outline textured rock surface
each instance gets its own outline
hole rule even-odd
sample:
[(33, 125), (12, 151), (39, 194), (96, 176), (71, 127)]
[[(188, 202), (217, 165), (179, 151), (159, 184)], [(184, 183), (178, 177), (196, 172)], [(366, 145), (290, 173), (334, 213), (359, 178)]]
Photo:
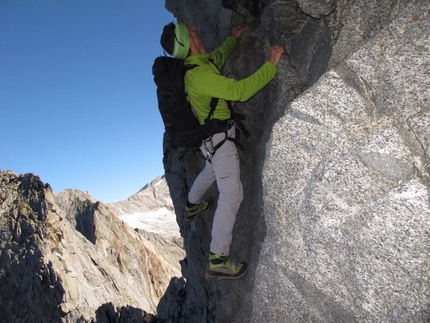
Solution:
[[(265, 60), (270, 46), (280, 42), (288, 51), (278, 66), (278, 74), (273, 82), (248, 102), (236, 104), (237, 109), (249, 115), (246, 123), (253, 136), (242, 141), (241, 165), (245, 196), (235, 228), (231, 257), (248, 261), (251, 267), (246, 277), (238, 281), (206, 282), (204, 278), (213, 212), (188, 224), (181, 219), (187, 192), (204, 161), (197, 153), (173, 147), (166, 137), (164, 144), (166, 175), (187, 254), (182, 266), (183, 279), (174, 279), (157, 308), (160, 321), (186, 322), (428, 322), (430, 318), (430, 249), (429, 162), (430, 96), (430, 5), (428, 1), (369, 0), (331, 1), (232, 1), (208, 1), (168, 1), (165, 6), (181, 21), (195, 24), (202, 34), (209, 49), (219, 45), (232, 25), (246, 24), (250, 27), (223, 72), (228, 76), (242, 78), (256, 70)], [(216, 201), (217, 191), (214, 185), (207, 195)]]
[(0, 306), (2, 321), (8, 322), (127, 322), (149, 320), (146, 311), (154, 313), (159, 299), (164, 293), (171, 277), (179, 276), (178, 259), (182, 259), (183, 251), (178, 245), (155, 234), (133, 229), (119, 220), (109, 208), (83, 192), (67, 190), (55, 196), (49, 186), (42, 183), (38, 177), (31, 174), (17, 175), (8, 171), (0, 173), (0, 230), (1, 234), (0, 257), (1, 262), (0, 277)]

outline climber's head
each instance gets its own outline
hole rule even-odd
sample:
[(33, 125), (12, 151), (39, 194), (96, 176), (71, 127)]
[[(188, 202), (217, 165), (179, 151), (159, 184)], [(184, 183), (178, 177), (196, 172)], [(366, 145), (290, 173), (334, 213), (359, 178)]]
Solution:
[(185, 59), (189, 55), (190, 49), (190, 39), (188, 31), (188, 27), (182, 23), (170, 23), (164, 27), (160, 42), (165, 51), (169, 54), (177, 58)]

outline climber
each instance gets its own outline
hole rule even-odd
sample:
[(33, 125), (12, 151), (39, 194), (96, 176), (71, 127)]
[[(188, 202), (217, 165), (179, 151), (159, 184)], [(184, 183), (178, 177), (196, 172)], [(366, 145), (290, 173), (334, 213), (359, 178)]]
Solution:
[[(190, 221), (197, 215), (207, 211), (211, 205), (208, 201), (203, 200), (203, 196), (212, 184), (216, 181), (219, 193), (218, 201), (213, 223), (208, 268), (205, 275), (207, 279), (236, 279), (242, 277), (248, 268), (246, 262), (236, 264), (228, 259), (232, 237), (233, 228), (240, 205), (243, 199), (243, 191), (240, 176), (239, 159), (234, 139), (236, 132), (227, 101), (247, 101), (273, 79), (277, 71), (277, 65), (285, 49), (278, 45), (274, 46), (270, 49), (268, 60), (252, 75), (239, 81), (223, 76), (219, 70), (233, 51), (237, 39), (249, 28), (245, 27), (238, 27), (233, 29), (232, 34), (223, 44), (211, 53), (206, 52), (203, 39), (194, 27), (190, 27), (182, 23), (170, 23), (164, 27), (161, 39), (161, 44), (165, 51), (176, 58), (185, 59), (185, 64), (198, 65), (185, 74), (185, 86), (192, 106), (198, 117), (200, 124), (204, 124), (210, 110), (210, 105), (212, 98), (219, 98), (211, 119), (212, 128), (216, 127), (211, 136), (203, 141), (200, 150), (205, 155), (207, 160), (204, 168), (197, 177), (188, 194), (188, 200), (185, 207), (185, 220)], [(221, 141), (222, 145), (213, 153), (214, 149)], [(233, 140), (224, 140), (228, 138)]]

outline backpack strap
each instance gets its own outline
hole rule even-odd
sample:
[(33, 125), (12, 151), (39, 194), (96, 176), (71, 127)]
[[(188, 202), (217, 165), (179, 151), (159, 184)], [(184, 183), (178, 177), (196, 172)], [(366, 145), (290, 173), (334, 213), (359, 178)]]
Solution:
[(212, 117), (217, 105), (219, 101), (219, 99), (217, 98), (212, 97), (210, 104), (210, 110), (208, 115), (206, 119), (205, 118), (205, 123), (209, 121)]

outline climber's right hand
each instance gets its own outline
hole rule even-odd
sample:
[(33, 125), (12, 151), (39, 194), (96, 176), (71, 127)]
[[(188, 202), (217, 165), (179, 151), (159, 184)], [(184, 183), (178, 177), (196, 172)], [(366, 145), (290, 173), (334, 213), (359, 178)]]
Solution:
[(269, 55), (269, 60), (276, 68), (282, 55), (285, 51), (283, 47), (279, 45), (274, 45), (276, 46), (272, 46)]

